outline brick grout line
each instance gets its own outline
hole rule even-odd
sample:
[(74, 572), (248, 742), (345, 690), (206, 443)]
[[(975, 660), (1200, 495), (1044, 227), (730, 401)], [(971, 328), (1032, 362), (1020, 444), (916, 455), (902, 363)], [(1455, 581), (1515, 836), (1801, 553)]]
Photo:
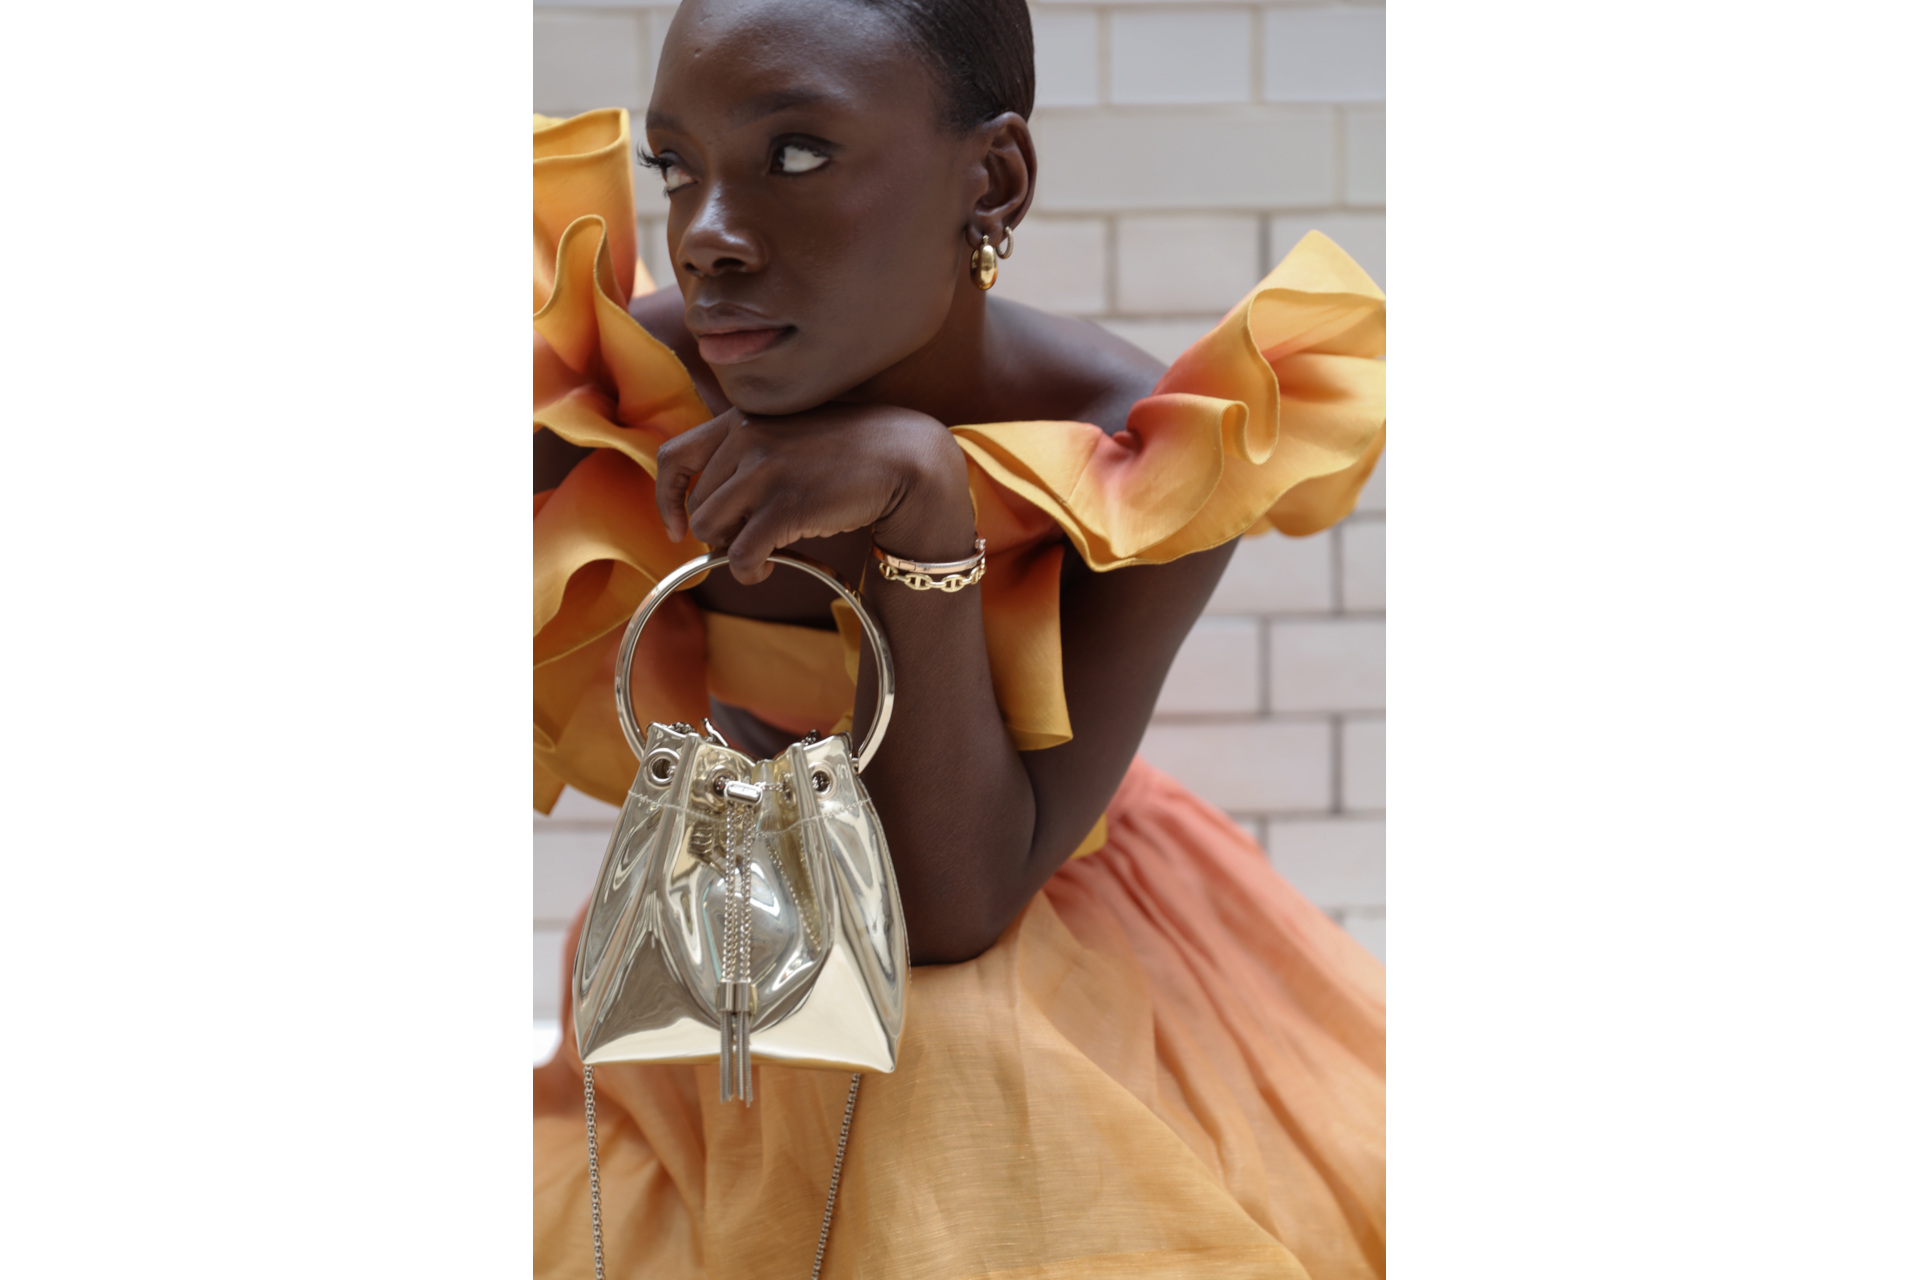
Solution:
[(1345, 813), (1343, 793), (1344, 785), (1343, 757), (1345, 734), (1345, 718), (1337, 713), (1332, 718), (1330, 725), (1332, 747), (1329, 774), (1332, 791), (1332, 802), (1328, 812), (1337, 815)]
[(1329, 612), (1335, 616), (1349, 616), (1345, 607), (1344, 584), (1344, 521), (1333, 527), (1333, 537), (1328, 541), (1331, 563), (1331, 587), (1332, 608)]
[(1249, 88), (1250, 100), (1255, 103), (1263, 102), (1265, 93), (1264, 74), (1264, 9), (1254, 5), (1250, 8), (1249, 73)]
[(1118, 232), (1118, 215), (1109, 215), (1103, 218), (1103, 268), (1105, 276), (1103, 298), (1109, 314), (1119, 313), (1117, 276), (1119, 267)]
[(1334, 190), (1336, 200), (1340, 208), (1349, 208), (1348, 199), (1346, 160), (1346, 113), (1336, 107), (1333, 113), (1333, 146)]
[(1112, 106), (1110, 60), (1111, 50), (1111, 11), (1102, 7), (1096, 11), (1096, 99), (1099, 107), (1108, 108)]
[(1273, 709), (1271, 686), (1270, 619), (1262, 614), (1257, 620), (1257, 635), (1256, 676), (1258, 684), (1258, 705), (1262, 716), (1270, 715)]

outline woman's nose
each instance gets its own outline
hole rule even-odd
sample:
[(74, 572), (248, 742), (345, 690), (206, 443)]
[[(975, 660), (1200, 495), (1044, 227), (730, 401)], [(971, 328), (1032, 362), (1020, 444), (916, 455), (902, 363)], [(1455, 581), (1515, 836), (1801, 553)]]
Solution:
[(710, 186), (682, 233), (675, 257), (685, 271), (702, 276), (757, 272), (766, 266), (767, 252), (764, 240), (746, 224), (727, 192)]

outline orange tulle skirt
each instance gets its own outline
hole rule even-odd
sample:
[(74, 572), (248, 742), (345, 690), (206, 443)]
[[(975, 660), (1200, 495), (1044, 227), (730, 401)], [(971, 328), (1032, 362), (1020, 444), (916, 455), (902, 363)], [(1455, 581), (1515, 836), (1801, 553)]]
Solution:
[[(915, 968), (897, 1071), (864, 1076), (822, 1277), (1065, 1279), (1153, 1276), (1350, 1278), (1384, 1275), (1384, 968), (1283, 881), (1241, 829), (1163, 774), (1136, 760), (1108, 812), (1108, 844), (1061, 869), (990, 950), (967, 964)], [(845, 1073), (758, 1066), (752, 1107), (719, 1104), (716, 1066), (603, 1066), (595, 1074), (608, 1276), (804, 1278), (811, 1267), (849, 1080)], [(568, 1022), (556, 1058), (535, 1071), (535, 1267), (540, 1278), (592, 1277), (582, 1078)]]

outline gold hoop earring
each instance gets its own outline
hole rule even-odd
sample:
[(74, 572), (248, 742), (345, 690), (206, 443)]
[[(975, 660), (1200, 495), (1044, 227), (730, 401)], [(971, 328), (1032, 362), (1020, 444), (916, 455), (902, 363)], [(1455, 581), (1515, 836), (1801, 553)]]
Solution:
[(1001, 242), (997, 250), (997, 255), (1000, 260), (1010, 259), (1013, 249), (1013, 235), (1010, 227), (1003, 230)]
[(970, 270), (971, 278), (976, 287), (983, 291), (991, 289), (996, 281), (998, 273), (998, 255), (989, 241), (984, 235), (981, 244), (973, 251), (970, 261)]

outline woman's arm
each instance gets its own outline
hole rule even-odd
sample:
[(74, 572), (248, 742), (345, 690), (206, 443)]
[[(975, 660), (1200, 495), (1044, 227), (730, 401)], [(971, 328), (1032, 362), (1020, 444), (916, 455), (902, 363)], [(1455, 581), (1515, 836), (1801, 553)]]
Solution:
[[(991, 684), (979, 592), (916, 591), (869, 572), (863, 594), (891, 641), (899, 693), (886, 743), (864, 776), (886, 828), (916, 962), (958, 962), (984, 952), (1083, 839), (1111, 798), (1141, 738), (1168, 667), (1232, 554), (1230, 545), (1168, 564), (1092, 574), (1070, 552), (1062, 580), (1061, 642), (1072, 742), (1042, 751), (1018, 753), (1006, 731)], [(965, 457), (945, 427), (924, 415), (886, 406), (834, 406), (787, 418), (750, 418), (733, 410), (661, 447), (657, 495), (669, 533), (729, 547), (734, 574), (746, 583), (766, 577), (766, 555), (797, 540), (871, 527), (875, 544), (896, 555), (923, 561), (957, 560), (971, 554), (974, 528)], [(856, 723), (865, 723), (876, 695), (869, 663), (863, 666)]]

